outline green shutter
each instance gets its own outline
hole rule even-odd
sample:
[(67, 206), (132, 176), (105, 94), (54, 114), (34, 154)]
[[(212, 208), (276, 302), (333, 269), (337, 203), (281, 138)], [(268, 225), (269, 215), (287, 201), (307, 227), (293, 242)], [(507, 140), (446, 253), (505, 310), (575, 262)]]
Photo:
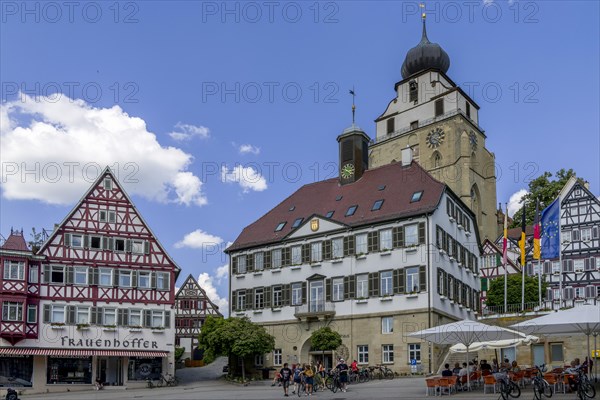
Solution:
[(87, 249), (88, 248), (90, 247), (90, 236), (88, 235), (83, 235), (83, 247)]
[(399, 271), (398, 288), (399, 293), (405, 293), (406, 291), (406, 278), (405, 269), (401, 269), (397, 271)]
[(369, 273), (369, 296), (371, 297), (375, 297), (379, 296), (379, 275), (380, 277), (379, 272)]
[(303, 282), (302, 283), (302, 291), (301, 295), (302, 299), (302, 304), (306, 304), (307, 302), (307, 282), (305, 281)]
[(131, 284), (131, 285), (133, 288), (137, 288), (138, 286), (138, 271), (132, 271)]
[(164, 327), (166, 328), (170, 328), (171, 323), (170, 318), (171, 312), (169, 311), (165, 311), (164, 320)]
[(72, 266), (66, 266), (65, 269), (65, 283), (68, 284), (72, 284), (74, 281), (74, 267)]
[(488, 279), (486, 278), (481, 278), (481, 290), (483, 291), (487, 291), (488, 289)]
[(272, 258), (271, 256), (272, 252), (270, 251), (265, 251), (263, 257), (264, 257), (263, 259), (264, 269), (271, 269), (272, 265)]
[(393, 286), (393, 292), (394, 294), (401, 293), (400, 290), (400, 285), (399, 281), (400, 277), (400, 270), (396, 269), (394, 270), (393, 271), (393, 280), (392, 278)]
[(132, 251), (132, 243), (131, 239), (126, 239), (125, 242), (125, 251), (129, 253)]
[(144, 252), (145, 254), (149, 254), (150, 252), (150, 242), (146, 240), (145, 242), (144, 240)]
[(49, 304), (45, 304), (43, 307), (43, 322), (46, 323), (50, 323), (51, 321), (51, 305)]
[(246, 309), (249, 310), (253, 309), (254, 307), (254, 303), (253, 290), (249, 289), (246, 292)]
[(272, 288), (270, 287), (264, 287), (264, 291), (263, 292), (264, 296), (264, 300), (263, 305), (264, 303), (264, 308), (270, 308), (271, 306), (272, 301), (271, 300), (272, 292)]
[(252, 272), (254, 269), (254, 254), (250, 254), (245, 256), (246, 258), (246, 271), (248, 272)]
[(349, 275), (349, 285), (348, 283), (349, 291), (349, 298), (355, 298), (356, 296), (356, 277), (355, 275), (351, 275), (350, 277)]
[(230, 256), (232, 272), (232, 276), (233, 274), (237, 274), (238, 268), (238, 260), (237, 256)]
[(324, 260), (328, 260), (332, 258), (332, 240), (326, 240), (324, 241), (323, 242), (323, 247), (322, 251), (323, 257)]
[(355, 254), (355, 238), (352, 234), (348, 236), (344, 237), (344, 256), (350, 256)]
[(420, 291), (426, 291), (427, 289), (427, 275), (426, 266), (420, 266), (419, 269), (419, 277)]
[(301, 249), (301, 257), (302, 263), (309, 263), (310, 261), (310, 245), (308, 244), (302, 244)]
[(282, 249), (282, 267), (285, 267), (290, 265), (291, 263), (291, 249), (288, 247), (286, 247)]
[(67, 306), (67, 310), (66, 321), (67, 324), (74, 324), (76, 320), (76, 307), (74, 306)]
[(447, 272), (443, 271), (444, 286), (443, 295), (447, 297), (448, 297), (449, 289), (449, 284), (450, 284), (449, 280), (449, 276)]
[(289, 306), (290, 304), (290, 300), (291, 286), (290, 284), (286, 284), (282, 286), (282, 305), (285, 306)]
[(330, 302), (332, 297), (332, 280), (331, 278), (327, 278), (325, 281), (325, 301)]
[(401, 227), (397, 227), (393, 228), (393, 244), (394, 248), (403, 247), (405, 242), (404, 239), (404, 226), (399, 226)]
[(113, 272), (113, 287), (118, 287), (119, 285), (119, 271), (118, 269), (114, 269)]
[(369, 232), (367, 235), (367, 252), (374, 252), (378, 251), (379, 247), (378, 235), (378, 231), (373, 231), (375, 232)]
[(425, 230), (425, 224), (424, 222), (420, 222), (418, 225), (418, 243), (420, 244), (424, 244), (426, 243)]
[(64, 245), (68, 247), (72, 246), (71, 245), (71, 234), (67, 233), (65, 233), (64, 236)]
[(43, 268), (43, 273), (42, 282), (45, 283), (50, 283), (51, 273), (51, 266), (49, 265), (44, 265)]
[(344, 299), (350, 299), (350, 277), (347, 276), (343, 278), (344, 290)]

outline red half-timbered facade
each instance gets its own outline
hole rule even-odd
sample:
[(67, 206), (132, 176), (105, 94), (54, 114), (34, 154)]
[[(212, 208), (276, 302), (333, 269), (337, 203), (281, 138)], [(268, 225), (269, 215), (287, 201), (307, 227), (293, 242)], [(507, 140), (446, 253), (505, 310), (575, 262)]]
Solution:
[(199, 284), (195, 278), (190, 274), (175, 295), (176, 300), (175, 335), (176, 333), (175, 344), (185, 348), (184, 358), (190, 357), (194, 360), (194, 351), (198, 345), (198, 338), (202, 327), (207, 317), (211, 316), (219, 318), (223, 317), (219, 310), (219, 307), (211, 301), (204, 290)]
[[(70, 391), (74, 388), (91, 388), (96, 381), (113, 386), (144, 386), (148, 379), (160, 379), (160, 374), (174, 373), (173, 362), (175, 331), (175, 283), (179, 269), (156, 238), (112, 172), (107, 168), (34, 254), (28, 249), (22, 234), (13, 231), (0, 250), (3, 271), (0, 277), (3, 309), (0, 338), (0, 361), (4, 364), (0, 370), (14, 370), (14, 365), (33, 365), (21, 369), (21, 375), (31, 374), (33, 379), (22, 379), (35, 391), (58, 390), (68, 384)], [(27, 358), (14, 360), (10, 356)], [(34, 372), (38, 366), (44, 372)]]

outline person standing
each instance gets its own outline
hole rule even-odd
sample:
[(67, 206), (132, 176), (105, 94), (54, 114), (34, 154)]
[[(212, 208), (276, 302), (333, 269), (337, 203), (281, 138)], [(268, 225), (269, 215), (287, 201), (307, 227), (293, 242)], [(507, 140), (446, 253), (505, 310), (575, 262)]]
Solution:
[(283, 368), (280, 370), (281, 382), (283, 386), (284, 394), (285, 397), (288, 397), (288, 391), (289, 387), (292, 377), (292, 370), (288, 367), (288, 363), (284, 363)]
[(349, 368), (348, 366), (342, 358), (339, 363), (336, 367), (339, 373), (339, 376), (341, 387), (342, 392), (346, 392), (347, 385), (348, 379), (348, 374)]
[(294, 389), (292, 393), (295, 394), (297, 390), (298, 391), (300, 390), (302, 375), (301, 375), (303, 371), (299, 363), (293, 369), (293, 373)]
[(303, 372), (307, 395), (311, 396), (313, 391), (314, 377), (314, 372), (310, 365), (306, 364)]

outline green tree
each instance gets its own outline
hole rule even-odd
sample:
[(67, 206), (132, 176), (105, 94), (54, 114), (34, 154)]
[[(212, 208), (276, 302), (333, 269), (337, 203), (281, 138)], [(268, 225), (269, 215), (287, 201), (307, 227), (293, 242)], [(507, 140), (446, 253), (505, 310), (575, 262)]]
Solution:
[(205, 356), (212, 360), (217, 356), (238, 356), (242, 361), (242, 383), (245, 379), (245, 359), (252, 355), (269, 353), (274, 349), (275, 341), (274, 337), (268, 333), (262, 326), (253, 323), (247, 318), (237, 318), (231, 317), (226, 319), (218, 318), (214, 318), (209, 316), (203, 325), (201, 333), (199, 336), (199, 348), (205, 351)]
[[(486, 306), (504, 306), (504, 277), (502, 276), (491, 280), (487, 293)], [(512, 274), (508, 276), (507, 285), (507, 304), (521, 304), (522, 298), (522, 278), (521, 274)], [(525, 276), (525, 303), (538, 302), (538, 276)], [(542, 297), (545, 298), (547, 283), (548, 282), (542, 281)]]
[(324, 355), (325, 351), (332, 351), (336, 349), (341, 346), (342, 342), (341, 335), (337, 332), (332, 330), (330, 327), (326, 326), (316, 330), (313, 332), (310, 338), (312, 349), (317, 350), (321, 350), (323, 355), (323, 364), (325, 360)]
[(568, 170), (562, 169), (555, 174), (555, 179), (551, 179), (554, 175), (549, 172), (545, 172), (535, 179), (529, 182), (528, 189), (528, 193), (521, 199), (521, 207), (514, 215), (511, 227), (520, 227), (523, 210), (522, 203), (525, 202), (525, 209), (526, 223), (529, 225), (533, 224), (535, 214), (536, 198), (540, 203), (540, 212), (554, 201), (571, 176), (575, 177), (576, 173), (571, 169)]
[(185, 352), (185, 347), (175, 347), (175, 352), (174, 357), (175, 355), (175, 361), (179, 361)]
[(34, 253), (38, 251), (43, 243), (43, 233), (41, 232), (37, 232), (35, 228), (32, 228), (32, 232), (30, 233), (31, 239), (28, 243), (28, 244)]

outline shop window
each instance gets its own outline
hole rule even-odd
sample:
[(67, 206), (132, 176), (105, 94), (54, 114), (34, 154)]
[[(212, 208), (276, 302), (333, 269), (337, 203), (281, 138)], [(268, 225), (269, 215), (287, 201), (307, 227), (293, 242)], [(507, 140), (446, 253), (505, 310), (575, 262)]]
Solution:
[(47, 384), (92, 384), (92, 357), (60, 358), (48, 356), (47, 367)]
[(162, 374), (162, 358), (158, 357), (152, 358), (130, 357), (128, 367), (128, 380), (135, 381), (157, 380), (160, 379), (160, 375)]
[(7, 356), (5, 357), (0, 357), (0, 387), (9, 386), (13, 388), (22, 387), (32, 387), (33, 365), (33, 356), (25, 356), (13, 357)]

